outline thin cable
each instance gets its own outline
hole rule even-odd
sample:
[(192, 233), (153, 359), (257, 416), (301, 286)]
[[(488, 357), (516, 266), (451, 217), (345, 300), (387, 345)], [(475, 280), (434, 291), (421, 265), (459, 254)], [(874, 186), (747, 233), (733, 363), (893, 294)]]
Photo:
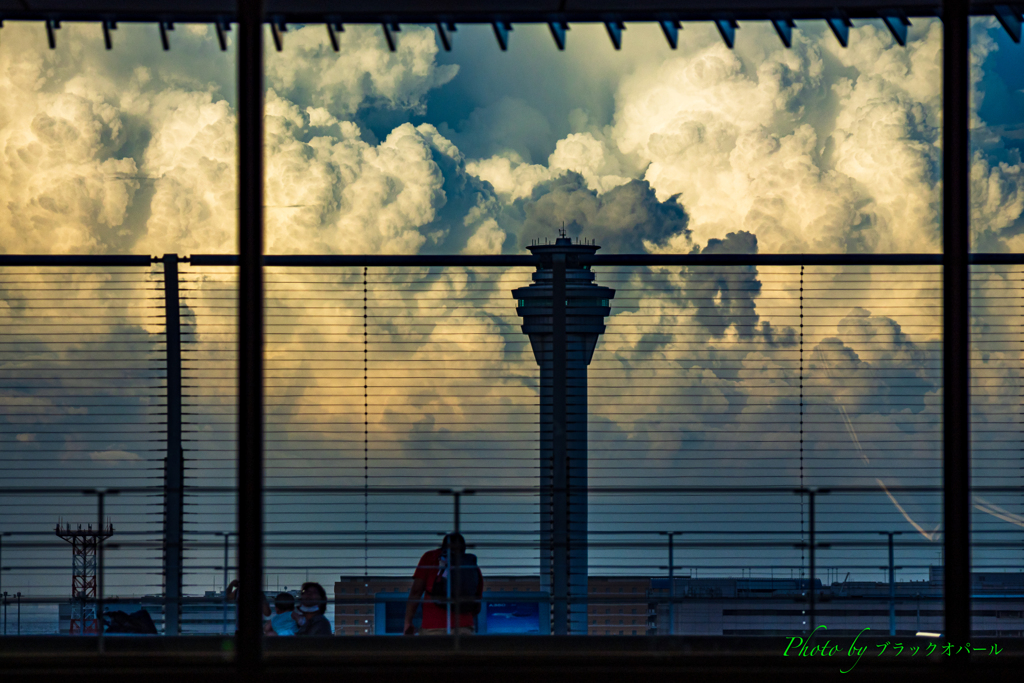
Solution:
[(364, 413), (364, 512), (364, 578), (368, 579), (368, 499), (369, 495), (368, 478), (369, 465), (368, 446), (368, 326), (368, 291), (367, 282), (368, 268), (364, 266), (363, 271), (363, 345)]

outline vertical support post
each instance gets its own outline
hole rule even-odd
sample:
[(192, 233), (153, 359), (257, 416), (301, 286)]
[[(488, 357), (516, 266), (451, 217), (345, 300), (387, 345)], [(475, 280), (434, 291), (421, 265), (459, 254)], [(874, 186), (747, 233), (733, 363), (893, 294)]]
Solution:
[(969, 326), (969, 128), (969, 6), (962, 0), (943, 0), (943, 7), (943, 330), (943, 426), (944, 442), (943, 481), (945, 636), (951, 642), (968, 642), (970, 638), (970, 477), (969, 454), (970, 445)]
[(669, 627), (668, 631), (669, 635), (674, 635), (674, 540), (674, 532), (668, 532), (668, 565), (669, 587)]
[[(461, 582), (460, 570), (461, 571), (460, 558), (453, 554), (449, 543), (447, 560), (449, 569), (449, 576), (448, 587), (449, 591), (448, 616), (447, 621), (449, 634), (453, 633), (452, 629), (455, 625), (454, 649), (459, 650), (459, 641), (458, 624), (452, 624), (453, 611), (457, 620), (460, 614), (459, 610), (453, 610), (454, 605), (459, 605), (459, 586)], [(460, 512), (461, 493), (455, 490), (452, 494), (453, 498), (454, 533), (460, 533)]]
[(237, 4), (238, 27), (239, 217), (238, 442), (238, 503), (237, 514), (238, 536), (238, 633), (236, 648), (239, 673), (244, 678), (255, 678), (260, 674), (262, 658), (262, 595), (263, 525), (262, 502), (263, 470), (263, 232), (263, 127), (264, 105), (263, 80), (263, 0), (246, 0)]
[[(230, 532), (224, 533), (224, 548), (223, 571), (223, 625), (222, 632), (225, 636), (227, 634), (228, 616), (228, 606), (227, 589), (229, 582), (229, 548)], [(236, 601), (236, 615), (237, 613), (237, 599)]]
[(815, 524), (815, 491), (808, 491), (809, 501), (809, 586), (809, 624), (808, 632), (814, 634), (816, 615), (816, 599), (815, 582), (816, 562), (815, 549), (816, 551)]
[(552, 590), (554, 601), (554, 635), (567, 635), (569, 618), (568, 592), (569, 584), (569, 474), (567, 428), (567, 341), (566, 318), (566, 260), (564, 254), (552, 254), (552, 361), (553, 377), (552, 396), (553, 508), (552, 514), (553, 536)]
[[(17, 635), (21, 636), (21, 631), (20, 626), (21, 622), (20, 615), (21, 617), (21, 612), (20, 608), (21, 604), (21, 593), (20, 591), (16, 593), (17, 601)], [(102, 622), (101, 626), (100, 635), (102, 639)]]
[[(104, 526), (103, 522), (104, 514), (105, 493), (100, 490), (97, 494), (98, 514), (98, 535), (95, 540), (97, 561), (96, 572), (96, 618), (98, 633), (98, 653), (104, 653), (104, 625), (103, 621), (104, 597), (104, 541), (103, 534)], [(20, 602), (19, 604), (19, 634), (20, 632)]]
[(165, 509), (164, 514), (164, 579), (165, 583), (164, 634), (170, 636), (180, 635), (180, 608), (183, 584), (183, 505), (184, 471), (181, 421), (181, 358), (178, 259), (177, 254), (165, 254), (163, 258), (165, 303), (166, 370), (166, 393), (167, 413), (164, 488)]
[(453, 533), (460, 533), (460, 512), (461, 492), (457, 491), (452, 492), (454, 509), (453, 512)]
[(889, 617), (890, 635), (896, 635), (895, 604), (895, 578), (894, 555), (894, 532), (888, 532), (889, 570)]

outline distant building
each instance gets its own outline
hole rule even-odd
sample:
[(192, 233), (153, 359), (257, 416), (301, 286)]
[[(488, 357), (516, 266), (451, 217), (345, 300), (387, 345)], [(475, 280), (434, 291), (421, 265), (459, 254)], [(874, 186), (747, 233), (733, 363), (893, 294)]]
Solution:
[[(592, 636), (669, 635), (795, 635), (807, 629), (809, 582), (805, 579), (739, 578), (676, 578), (672, 593), (676, 598), (670, 627), (668, 578), (592, 576), (588, 577), (587, 634)], [(349, 637), (400, 633), (411, 577), (371, 577), (342, 577), (335, 585), (335, 634)], [(876, 634), (888, 634), (890, 613), (889, 583), (881, 582), (845, 581), (826, 586), (816, 579), (816, 624), (824, 624), (832, 635), (854, 635), (867, 626)], [(1001, 637), (1024, 637), (1024, 573), (977, 573), (971, 576), (975, 635)], [(943, 625), (941, 568), (933, 568), (928, 580), (896, 583), (895, 590), (896, 635), (912, 635), (920, 631), (942, 632)], [(484, 609), (477, 626), (481, 632), (523, 632), (495, 630), (493, 605), (525, 613), (524, 605), (537, 605), (534, 620), (544, 618), (551, 606), (537, 576), (485, 576)], [(507, 619), (523, 614), (499, 614)]]
[[(674, 582), (675, 607), (670, 621), (668, 578), (651, 579), (650, 595), (656, 606), (652, 627), (654, 633), (680, 635), (794, 635), (807, 629), (809, 621), (807, 594), (809, 587), (807, 579), (677, 578)], [(890, 585), (886, 582), (836, 582), (827, 587), (816, 579), (815, 625), (825, 624), (830, 635), (855, 635), (867, 626), (876, 634), (888, 634), (890, 630)], [(972, 575), (972, 598), (973, 632), (979, 636), (1021, 637), (1024, 633), (1024, 573), (977, 573)], [(942, 569), (933, 567), (928, 580), (895, 583), (895, 615), (896, 635), (912, 635), (920, 631), (939, 632), (943, 631)]]
[(649, 620), (650, 613), (658, 606), (650, 600), (651, 579), (647, 577), (611, 577), (591, 576), (588, 583), (589, 600), (588, 605), (588, 635), (649, 635), (657, 625)]
[[(412, 583), (411, 577), (342, 577), (335, 585), (335, 634), (361, 636), (393, 633), (395, 629), (379, 622), (382, 615), (386, 620), (389, 614), (404, 616), (405, 603)], [(590, 576), (588, 584), (588, 635), (645, 635), (648, 630), (648, 614), (654, 606), (647, 600), (651, 579), (644, 577), (606, 577)], [(490, 628), (490, 633), (495, 633), (494, 620), (509, 622), (518, 617), (524, 619), (522, 611), (506, 614), (498, 609), (531, 609), (537, 616), (546, 615), (549, 605), (547, 593), (540, 591), (540, 579), (536, 576), (485, 576), (483, 618), (491, 617), (480, 629)], [(538, 624), (542, 632), (548, 624)]]

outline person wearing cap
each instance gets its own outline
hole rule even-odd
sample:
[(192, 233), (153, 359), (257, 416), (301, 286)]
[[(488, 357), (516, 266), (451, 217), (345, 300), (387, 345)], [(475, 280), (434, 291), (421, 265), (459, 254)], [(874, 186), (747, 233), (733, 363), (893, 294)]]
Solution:
[(319, 583), (307, 582), (302, 585), (299, 599), (291, 616), (297, 625), (296, 636), (328, 636), (333, 635), (330, 623), (324, 615), (327, 608), (327, 598), (325, 590)]

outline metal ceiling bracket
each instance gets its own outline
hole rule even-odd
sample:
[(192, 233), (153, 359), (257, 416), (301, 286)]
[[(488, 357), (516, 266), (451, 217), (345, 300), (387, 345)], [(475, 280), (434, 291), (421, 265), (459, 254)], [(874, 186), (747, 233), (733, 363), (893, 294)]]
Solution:
[(795, 27), (794, 20), (786, 18), (788, 19), (773, 19), (771, 22), (785, 47), (790, 49), (792, 46), (792, 32)]
[(622, 32), (625, 28), (624, 24), (618, 21), (605, 22), (606, 28), (613, 44), (615, 50), (620, 50), (622, 42)]
[(549, 22), (548, 24), (557, 47), (561, 51), (565, 50), (566, 37), (566, 33), (569, 29), (567, 22)]
[(678, 41), (678, 33), (680, 29), (680, 23), (676, 20), (661, 20), (659, 23), (672, 50), (677, 49)]
[(1005, 5), (996, 5), (994, 9), (995, 16), (1011, 38), (1016, 43), (1021, 43), (1021, 38), (1022, 14), (1019, 8), (1016, 8)]
[(735, 31), (738, 27), (737, 21), (729, 19), (731, 20), (715, 20), (715, 23), (724, 41), (729, 49), (733, 49), (735, 42)]
[(508, 43), (508, 35), (512, 28), (511, 24), (501, 21), (495, 21), (492, 25), (501, 50), (503, 51), (507, 51)]

